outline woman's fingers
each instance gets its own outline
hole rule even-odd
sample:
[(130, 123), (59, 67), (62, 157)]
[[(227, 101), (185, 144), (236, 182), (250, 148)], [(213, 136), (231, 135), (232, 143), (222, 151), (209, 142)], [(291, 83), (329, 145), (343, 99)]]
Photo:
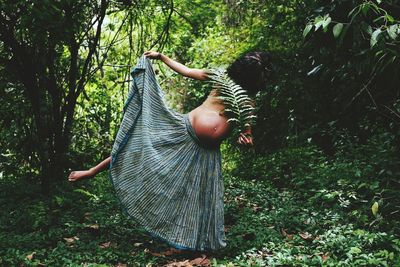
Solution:
[(243, 138), (241, 137), (239, 137), (237, 143), (243, 145), (244, 143)]
[(145, 54), (144, 55), (149, 58), (154, 59), (159, 59), (160, 57), (160, 53), (155, 51), (147, 51), (143, 53)]
[(73, 181), (74, 180), (74, 176), (73, 178), (75, 172), (71, 172), (68, 178), (69, 181)]
[(238, 139), (237, 138), (237, 143), (243, 145), (254, 145), (253, 140), (253, 138), (251, 134), (248, 134), (247, 137), (244, 133), (240, 133)]
[(250, 142), (248, 138), (242, 133), (240, 133), (241, 136), (244, 140), (246, 144)]
[(253, 140), (253, 138), (250, 139), (250, 144), (253, 145), (254, 145)]
[(251, 144), (249, 145), (254, 145), (253, 143), (253, 139), (252, 136), (246, 136), (245, 134), (241, 133), (240, 134), (240, 135), (238, 139), (238, 143), (243, 145), (247, 144), (245, 145)]
[(246, 145), (251, 143), (252, 142), (248, 139), (242, 136), (241, 135), (238, 139), (237, 143), (238, 143), (242, 145)]

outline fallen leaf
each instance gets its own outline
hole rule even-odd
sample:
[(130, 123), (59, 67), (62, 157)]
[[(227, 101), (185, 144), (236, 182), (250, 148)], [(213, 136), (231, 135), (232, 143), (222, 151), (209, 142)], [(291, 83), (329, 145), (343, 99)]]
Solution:
[(99, 225), (97, 224), (93, 224), (87, 227), (88, 228), (95, 230), (98, 230), (99, 229)]
[(161, 252), (161, 255), (164, 256), (170, 256), (183, 253), (185, 252), (182, 250), (181, 250), (174, 248), (170, 247), (172, 248), (170, 248), (167, 250), (163, 252)]
[(168, 263), (168, 264), (164, 266), (166, 267), (193, 267), (193, 265), (188, 261), (190, 260), (184, 260), (186, 261), (176, 262), (176, 261)]
[(142, 245), (144, 243), (134, 243), (134, 247), (138, 247)]
[(107, 242), (100, 244), (99, 247), (102, 248), (106, 248), (110, 247), (111, 243), (112, 242)]
[(76, 240), (80, 240), (79, 239), (77, 236), (73, 236), (73, 237), (66, 238), (62, 238), (65, 240), (67, 244), (71, 244), (75, 242)]
[(148, 251), (148, 253), (152, 255), (153, 256), (158, 257), (162, 257), (165, 256), (160, 253)]
[(326, 252), (325, 255), (324, 253), (321, 257), (323, 261), (324, 262), (328, 260), (329, 256)]
[(202, 255), (202, 257), (197, 258), (190, 261), (190, 264), (197, 266), (202, 266), (207, 267), (211, 266), (210, 261), (207, 257), (206, 259), (206, 255)]
[(32, 260), (34, 256), (36, 253), (37, 252), (33, 252), (25, 257), (27, 258), (25, 259)]
[(312, 240), (313, 238), (311, 234), (307, 232), (303, 233), (299, 233), (299, 236), (305, 240)]
[(108, 241), (110, 242), (106, 242), (99, 245), (100, 248), (106, 248), (113, 247), (117, 247), (117, 243), (112, 242)]
[(252, 210), (255, 212), (257, 212), (261, 210), (262, 208), (256, 205), (257, 204), (252, 204)]
[(288, 234), (284, 228), (282, 228), (281, 231), (282, 235), (290, 240), (293, 239), (293, 234)]
[(91, 212), (87, 212), (84, 214), (85, 220), (89, 221), (87, 220), (90, 220), (90, 218), (92, 215), (92, 213)]

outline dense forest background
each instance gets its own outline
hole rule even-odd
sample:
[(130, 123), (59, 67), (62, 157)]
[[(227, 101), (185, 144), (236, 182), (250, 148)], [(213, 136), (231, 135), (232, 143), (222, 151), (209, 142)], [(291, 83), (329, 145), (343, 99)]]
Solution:
[[(155, 252), (166, 247), (163, 243), (152, 239), (121, 212), (105, 172), (94, 179), (71, 184), (67, 180), (68, 173), (75, 169), (87, 169), (109, 155), (122, 115), (122, 109), (130, 84), (130, 71), (143, 51), (152, 50), (161, 52), (190, 67), (200, 68), (225, 67), (240, 55), (248, 51), (263, 50), (271, 53), (274, 73), (265, 91), (257, 96), (257, 123), (254, 129), (255, 147), (247, 148), (237, 146), (234, 135), (223, 144), (226, 231), (228, 246), (197, 264), (220, 266), (400, 266), (400, 199), (400, 1), (362, 1), (348, 0), (326, 1), (239, 1), (171, 0), (167, 1), (117, 0), (76, 1), (58, 0), (0, 1), (0, 149), (0, 204), (0, 265), (7, 266), (160, 266), (196, 266), (189, 255), (163, 257)], [(159, 61), (153, 61), (161, 86), (166, 93), (171, 108), (186, 113), (201, 103), (210, 89), (208, 85), (179, 76)]]

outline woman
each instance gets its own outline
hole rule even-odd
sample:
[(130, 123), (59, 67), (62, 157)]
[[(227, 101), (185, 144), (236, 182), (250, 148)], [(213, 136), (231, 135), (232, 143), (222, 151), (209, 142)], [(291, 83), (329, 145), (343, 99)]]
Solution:
[[(149, 59), (157, 59), (162, 61), (172, 69), (184, 76), (203, 81), (209, 79), (210, 72), (205, 70), (189, 68), (158, 52), (148, 51), (143, 54), (132, 73), (133, 83), (124, 107), (124, 116), (110, 156), (99, 164), (89, 170), (70, 172), (69, 182), (91, 177), (109, 167), (111, 180), (119, 200), (126, 213), (132, 217), (151, 234), (167, 242), (175, 248), (202, 251), (219, 249), (226, 246), (224, 230), (223, 205), (223, 182), (221, 172), (221, 161), (220, 144), (228, 136), (232, 128), (224, 112), (225, 104), (217, 97), (218, 91), (215, 87), (203, 104), (186, 114), (181, 114), (165, 106), (164, 94), (157, 82)], [(239, 58), (227, 69), (228, 75), (252, 95), (264, 88), (269, 74), (269, 56), (263, 52), (250, 52)], [(240, 133), (237, 142), (242, 145), (254, 145), (250, 126), (244, 132)]]

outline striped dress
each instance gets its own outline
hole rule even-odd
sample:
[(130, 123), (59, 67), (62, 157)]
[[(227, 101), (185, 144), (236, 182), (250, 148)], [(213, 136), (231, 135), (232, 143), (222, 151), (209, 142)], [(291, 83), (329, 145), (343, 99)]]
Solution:
[(224, 189), (221, 168), (221, 153), (219, 148), (208, 148), (201, 144), (189, 120), (188, 114), (182, 114), (167, 107), (163, 92), (156, 80), (155, 74), (150, 60), (142, 55), (132, 73), (133, 81), (128, 94), (128, 98), (124, 105), (122, 121), (112, 148), (109, 176), (123, 210), (149, 233), (176, 248), (203, 251), (220, 249), (226, 246), (224, 227), (224, 212), (223, 195)]

